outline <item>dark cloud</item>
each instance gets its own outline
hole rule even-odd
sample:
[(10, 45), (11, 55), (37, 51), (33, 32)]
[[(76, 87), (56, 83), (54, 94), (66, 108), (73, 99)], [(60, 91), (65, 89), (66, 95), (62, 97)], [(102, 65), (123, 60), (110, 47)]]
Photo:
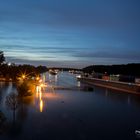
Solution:
[(103, 51), (95, 52), (85, 51), (87, 52), (83, 52), (75, 53), (74, 55), (75, 57), (84, 58), (89, 58), (87, 59), (92, 58), (103, 58), (101, 59), (108, 58), (114, 58), (112, 59), (116, 58), (125, 59), (136, 60), (140, 61), (140, 52), (112, 52), (114, 53)]
[(8, 1), (11, 4), (6, 4), (6, 2), (3, 2), (5, 7), (2, 7), (0, 11), (0, 17), (6, 20), (8, 19), (11, 21), (15, 21), (15, 20), (19, 22), (29, 23), (33, 24), (38, 23), (42, 25), (52, 25), (64, 27), (67, 26), (84, 26), (88, 27), (88, 26), (92, 27), (111, 28), (109, 27), (115, 28), (113, 27), (120, 28), (124, 28), (131, 25), (136, 24), (138, 28), (140, 23), (139, 11), (140, 13), (139, 7), (140, 3), (136, 0), (132, 1), (127, 1), (127, 2), (123, 0), (115, 1), (107, 0), (105, 3), (103, 0), (95, 1), (87, 0), (78, 1), (71, 0), (73, 1), (67, 1), (61, 0), (61, 3), (59, 0), (59, 2), (55, 0), (51, 2), (52, 1), (45, 1), (41, 0), (38, 2), (36, 2), (32, 0), (29, 2), (25, 1), (23, 2), (19, 2), (16, 0), (13, 2)]

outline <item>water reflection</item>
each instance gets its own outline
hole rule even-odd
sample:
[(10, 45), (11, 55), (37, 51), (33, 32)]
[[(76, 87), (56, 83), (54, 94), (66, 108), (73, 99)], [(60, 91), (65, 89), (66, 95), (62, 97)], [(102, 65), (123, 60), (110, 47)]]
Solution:
[(6, 103), (7, 108), (13, 111), (13, 124), (15, 124), (16, 114), (16, 110), (18, 107), (18, 98), (16, 94), (14, 93), (10, 93), (6, 98), (5, 105)]
[(79, 81), (77, 81), (77, 87), (81, 87), (81, 82)]
[(39, 107), (40, 112), (43, 112), (43, 102), (42, 91), (42, 87), (40, 86), (36, 86), (36, 104), (40, 106)]
[(39, 96), (40, 102), (42, 99), (42, 91), (41, 93), (40, 91)]
[(106, 87), (105, 91), (105, 95), (107, 98), (108, 94), (108, 89)]
[(120, 103), (125, 104), (126, 102), (128, 106), (129, 105), (132, 104), (138, 106), (136, 107), (140, 107), (140, 96), (134, 94), (124, 93), (120, 91), (117, 91), (112, 89), (97, 87), (95, 85), (94, 89), (95, 87), (95, 94), (98, 94), (98, 96), (102, 96), (105, 97), (103, 96), (107, 97), (106, 99), (111, 101), (112, 102)]
[[(0, 132), (2, 132), (2, 134), (7, 134), (8, 136), (10, 135), (15, 136), (19, 135), (22, 131), (22, 127), (23, 123), (26, 119), (28, 116), (28, 111), (29, 107), (33, 102), (33, 97), (20, 98), (17, 96), (17, 92), (16, 87), (13, 83), (8, 83), (9, 82), (5, 83), (1, 83), (0, 94), (1, 99), (0, 108)], [(2, 114), (4, 115), (1, 115)], [(6, 117), (3, 117), (4, 116)], [(6, 119), (3, 119), (4, 118)]]
[(4, 116), (3, 112), (0, 111), (0, 133), (1, 135), (4, 131), (4, 130), (6, 119), (5, 114)]
[(40, 103), (40, 112), (44, 111), (43, 110), (43, 102), (41, 98)]
[(128, 95), (127, 99), (128, 105), (131, 103), (130, 96)]

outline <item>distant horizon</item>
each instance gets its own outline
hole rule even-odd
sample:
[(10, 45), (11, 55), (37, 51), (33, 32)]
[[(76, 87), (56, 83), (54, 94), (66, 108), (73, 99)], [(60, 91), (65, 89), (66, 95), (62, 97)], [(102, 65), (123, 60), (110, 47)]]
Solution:
[(106, 66), (119, 65), (123, 65), (136, 64), (140, 64), (140, 62), (138, 63), (127, 63), (113, 64), (91, 64), (87, 65), (84, 67), (73, 67), (65, 66), (61, 66), (57, 65), (56, 67), (56, 65), (52, 66), (54, 65), (51, 66), (39, 64), (40, 65), (34, 64), (36, 65), (29, 63), (18, 63), (12, 62), (8, 61), (10, 62), (7, 61), (7, 63), (12, 63), (10, 64), (14, 63), (16, 65), (32, 65), (36, 67), (39, 66), (46, 66), (48, 68), (69, 68), (73, 69), (71, 68), (76, 69), (81, 69), (87, 67), (96, 65), (94, 66), (102, 66), (100, 65)]

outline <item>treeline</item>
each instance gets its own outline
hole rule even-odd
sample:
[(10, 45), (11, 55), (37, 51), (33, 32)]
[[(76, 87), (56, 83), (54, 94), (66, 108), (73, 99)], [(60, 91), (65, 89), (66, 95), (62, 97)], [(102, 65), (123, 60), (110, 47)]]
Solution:
[(11, 78), (12, 80), (16, 80), (17, 76), (20, 76), (22, 74), (29, 74), (29, 76), (34, 76), (47, 71), (47, 67), (43, 66), (37, 66), (37, 67), (30, 65), (12, 65), (4, 64), (0, 64), (0, 76), (6, 78), (6, 79), (10, 79)]
[(90, 74), (95, 72), (96, 73), (103, 73), (103, 74), (105, 73), (109, 75), (112, 74), (119, 74), (133, 76), (140, 77), (140, 63), (131, 63), (133, 64), (119, 65), (95, 65), (89, 66), (85, 68), (83, 68), (83, 72), (87, 73), (91, 73)]
[(4, 54), (3, 51), (0, 51), (0, 64), (4, 62), (5, 60)]
[(72, 70), (77, 71), (81, 71), (81, 69), (71, 68), (67, 68), (55, 67), (51, 67), (48, 69), (57, 70), (55, 69), (62, 71), (68, 71)]

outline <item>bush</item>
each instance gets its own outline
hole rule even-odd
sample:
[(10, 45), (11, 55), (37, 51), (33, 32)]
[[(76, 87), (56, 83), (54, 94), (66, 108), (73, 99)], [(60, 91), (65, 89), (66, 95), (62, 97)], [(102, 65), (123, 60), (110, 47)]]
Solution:
[(22, 97), (26, 96), (30, 96), (34, 93), (33, 92), (31, 84), (28, 83), (28, 82), (24, 82), (20, 84), (17, 86), (18, 94), (18, 96)]

